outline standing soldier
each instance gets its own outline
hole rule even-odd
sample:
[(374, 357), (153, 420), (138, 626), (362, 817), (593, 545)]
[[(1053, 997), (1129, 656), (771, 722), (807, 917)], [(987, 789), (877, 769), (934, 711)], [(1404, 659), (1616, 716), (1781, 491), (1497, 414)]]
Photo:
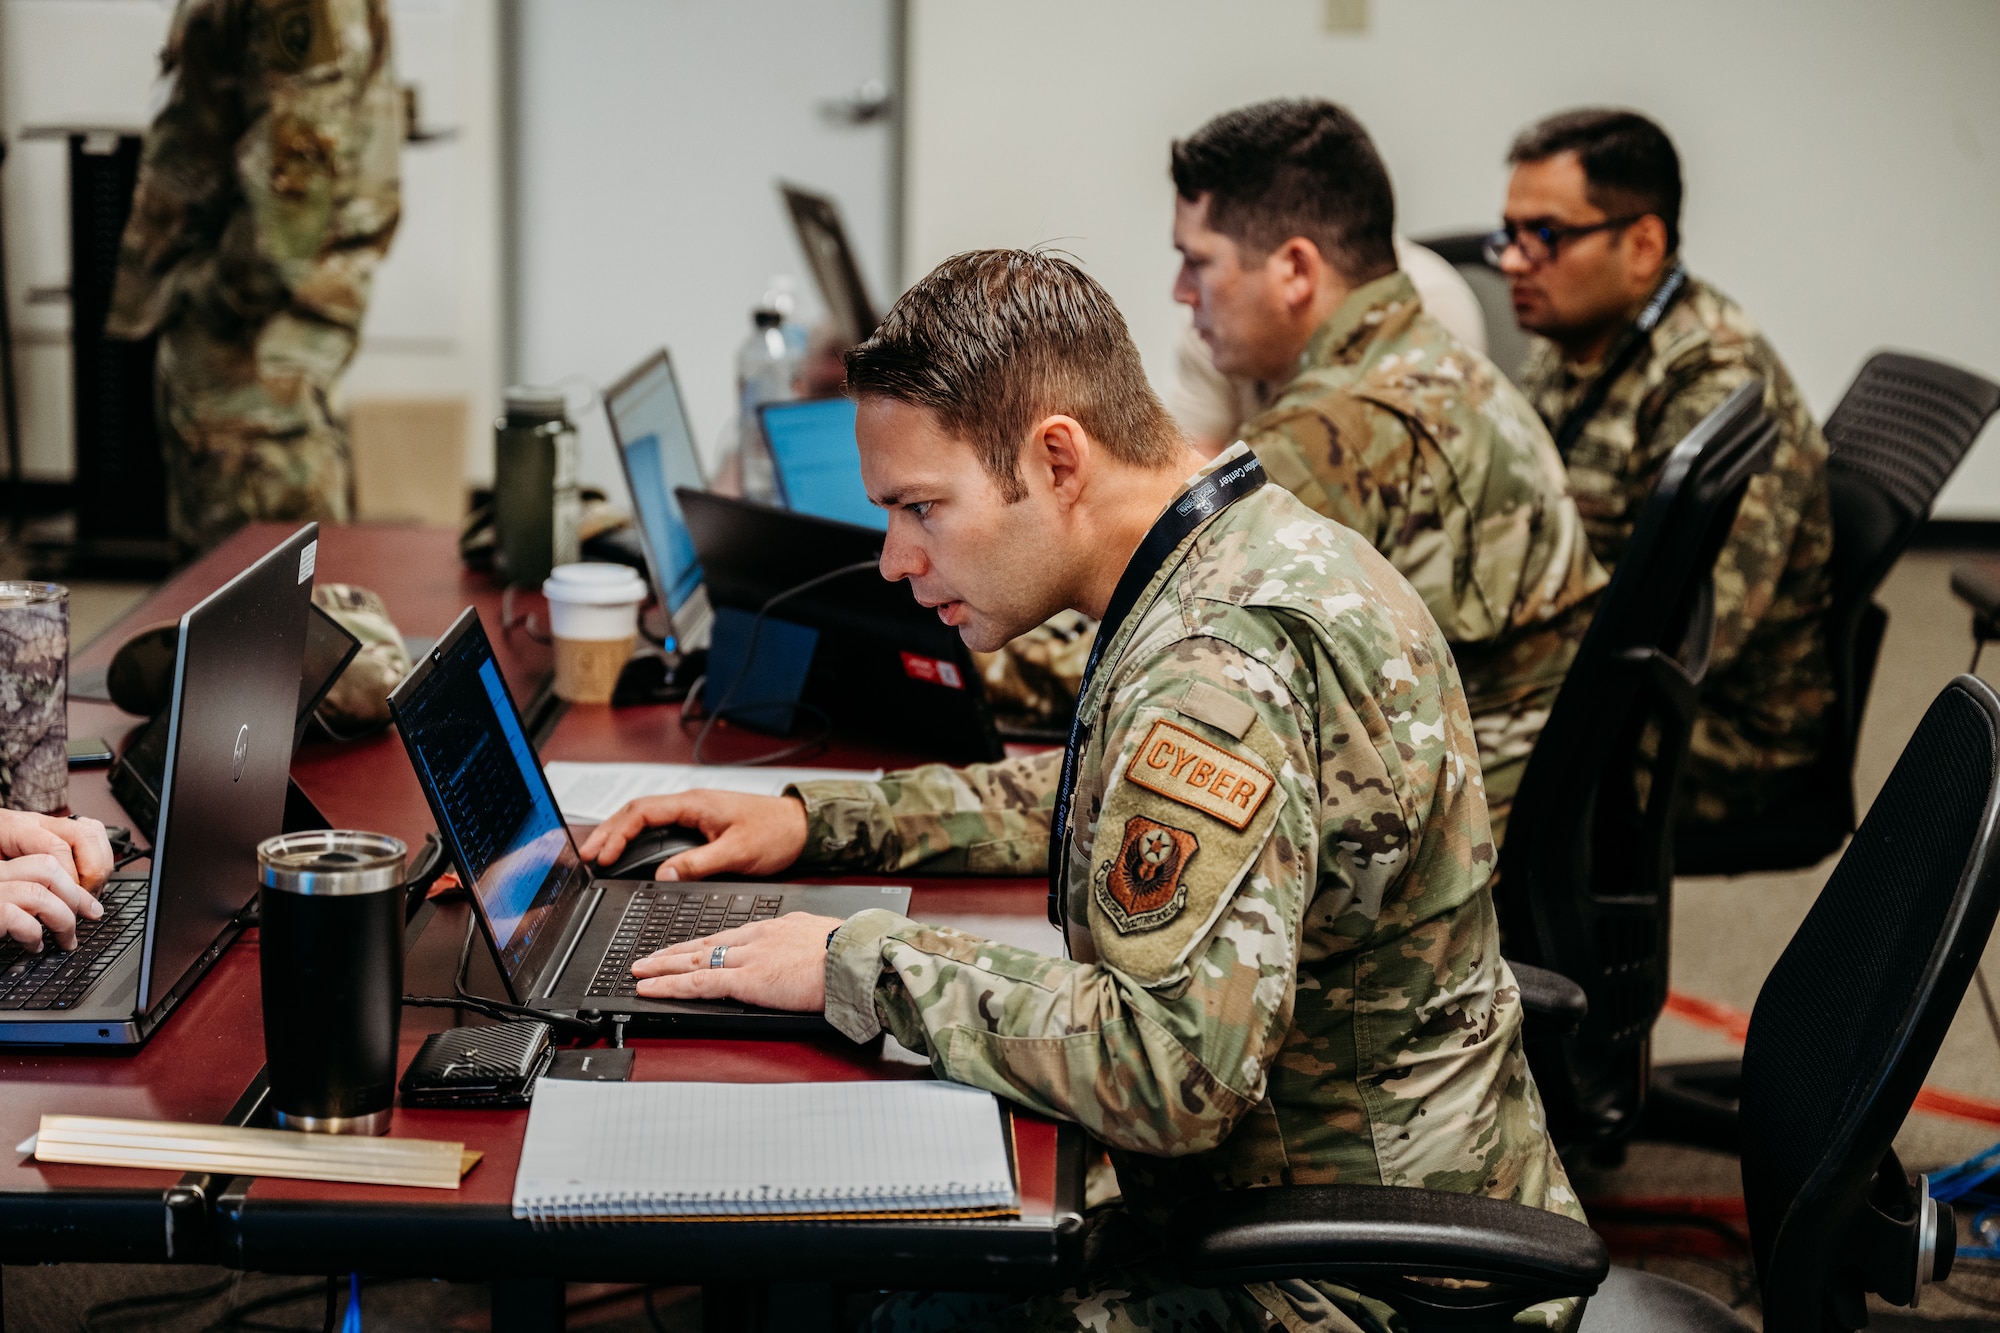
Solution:
[[(1047, 867), (1071, 956), (1052, 957), (872, 910), (842, 921), (797, 913), (676, 946), (635, 964), (645, 996), (722, 997), (824, 1014), (856, 1042), (889, 1032), (947, 1077), (1078, 1122), (1110, 1148), (1125, 1204), (1103, 1218), (1135, 1244), (1061, 1297), (898, 1296), (876, 1314), (879, 1330), (1388, 1329), (1390, 1313), (1336, 1285), (1298, 1281), (1199, 1291), (1147, 1253), (1172, 1209), (1228, 1189), (1333, 1181), (1480, 1193), (1579, 1217), (1523, 1055), (1519, 990), (1501, 957), (1489, 881), (1494, 859), (1469, 715), (1447, 643), (1416, 592), (1367, 543), (1264, 481), (1258, 459), (1239, 443), (1204, 466), (1152, 393), (1123, 321), (1101, 288), (1062, 259), (995, 250), (952, 258), (910, 290), (848, 362), (865, 483), (890, 518), (881, 564), (975, 648), (991, 649), (1068, 606), (1102, 623), (1067, 751), (956, 769), (934, 764), (871, 782), (809, 782), (778, 798), (704, 791), (632, 802), (591, 834), (582, 854), (607, 862), (648, 822), (697, 825), (711, 841), (664, 863), (660, 879), (805, 868), (1039, 873)], [(1537, 1306), (1535, 1320), (1560, 1323), (1564, 1309)]]
[(387, 0), (180, 0), (163, 55), (165, 103), (148, 133), (107, 329), (109, 336), (136, 339), (159, 334), (155, 405), (166, 466), (170, 533), (184, 554), (206, 549), (251, 520), (344, 520), (350, 515), (350, 454), (346, 425), (334, 402), (339, 377), (353, 356), (374, 270), (389, 247), (400, 213), (399, 160), (404, 114), (391, 63)]

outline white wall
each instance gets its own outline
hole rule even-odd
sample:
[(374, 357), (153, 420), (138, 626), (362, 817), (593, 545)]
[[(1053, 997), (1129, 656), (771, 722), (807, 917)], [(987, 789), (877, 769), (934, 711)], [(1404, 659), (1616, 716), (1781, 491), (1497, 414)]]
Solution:
[[(1661, 121), (1678, 142), (1686, 177), (1685, 249), (1692, 268), (1735, 296), (1762, 323), (1822, 417), (1868, 352), (1885, 345), (1945, 358), (2000, 379), (2000, 5), (1987, 0), (1887, 4), (1874, 0), (1513, 0), (1375, 0), (1369, 32), (1329, 34), (1322, 0), (1119, 0), (911, 0), (906, 281), (951, 253), (976, 246), (1057, 244), (1083, 259), (1124, 308), (1156, 383), (1166, 384), (1181, 316), (1171, 304), (1169, 142), (1223, 109), (1275, 95), (1322, 95), (1346, 103), (1374, 133), (1395, 178), (1403, 230), (1414, 235), (1492, 225), (1504, 194), (1504, 150), (1519, 128), (1556, 108), (1605, 102), (1634, 106)], [(2000, 518), (2000, 429), (1991, 428), (1938, 504), (1940, 517)]]
[[(819, 306), (773, 182), (781, 177), (829, 192), (840, 205), (876, 301), (887, 300), (890, 145), (888, 125), (834, 125), (819, 113), (820, 102), (846, 96), (867, 79), (890, 79), (889, 0), (516, 0), (520, 7), (515, 159), (516, 369), (520, 378), (544, 383), (575, 375), (604, 387), (662, 344), (670, 348), (698, 440), (708, 453), (734, 410), (734, 353), (750, 329), (749, 316), (774, 274), (794, 276), (809, 319)], [(581, 420), (584, 481), (623, 491), (600, 411)]]

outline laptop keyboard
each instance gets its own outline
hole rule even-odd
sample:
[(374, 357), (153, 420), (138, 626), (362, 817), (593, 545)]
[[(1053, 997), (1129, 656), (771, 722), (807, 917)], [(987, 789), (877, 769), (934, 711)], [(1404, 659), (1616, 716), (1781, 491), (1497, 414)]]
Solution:
[(642, 890), (633, 894), (588, 991), (590, 997), (636, 996), (636, 980), (629, 969), (635, 960), (670, 945), (778, 915), (782, 897), (775, 894)]
[(52, 936), (45, 934), (43, 953), (33, 955), (12, 937), (0, 941), (0, 1011), (41, 1010), (67, 1010), (75, 1007), (89, 987), (128, 949), (142, 937), (148, 880), (110, 881), (99, 896), (105, 912), (99, 919), (78, 921), (76, 950), (65, 952), (56, 947)]

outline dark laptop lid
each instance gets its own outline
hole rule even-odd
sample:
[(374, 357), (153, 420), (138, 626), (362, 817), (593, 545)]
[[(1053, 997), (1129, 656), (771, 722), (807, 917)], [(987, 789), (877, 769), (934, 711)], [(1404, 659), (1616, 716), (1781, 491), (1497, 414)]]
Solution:
[[(998, 759), (1005, 752), (985, 706), (980, 678), (958, 632), (916, 601), (907, 587), (866, 570), (841, 576), (781, 604), (768, 615), (818, 632), (802, 697), (847, 732), (952, 763)], [(718, 495), (683, 491), (680, 496), (714, 605), (756, 614), (770, 599), (840, 567), (879, 559), (885, 534), (867, 528)]]
[(390, 696), (390, 706), (411, 761), (497, 958), (512, 1001), (523, 1003), (556, 947), (570, 905), (589, 880), (497, 664), (475, 609), (469, 608)]
[(256, 846), (282, 829), (319, 527), (309, 523), (181, 617), (159, 820), (153, 841), (151, 899), (140, 976), (140, 1013), (149, 1015), (171, 994), (257, 891)]
[(705, 489), (706, 481), (668, 352), (662, 348), (605, 393), (606, 410), (642, 535), (642, 544), (655, 593), (670, 617), (681, 608), (701, 583), (701, 570), (675, 494), (677, 488)]
[(851, 346), (869, 337), (879, 325), (879, 317), (867, 291), (837, 205), (828, 196), (781, 181), (780, 189), (801, 248), (811, 269), (829, 315), (846, 345)]
[(781, 496), (788, 509), (879, 531), (887, 531), (888, 513), (870, 501), (860, 472), (856, 427), (857, 403), (847, 397), (772, 402), (759, 409), (764, 436), (769, 446)]

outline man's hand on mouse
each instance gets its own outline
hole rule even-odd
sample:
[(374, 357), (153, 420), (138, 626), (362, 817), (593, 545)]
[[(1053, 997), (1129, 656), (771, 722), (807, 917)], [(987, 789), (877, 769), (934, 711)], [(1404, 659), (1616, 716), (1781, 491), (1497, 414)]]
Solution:
[(803, 802), (794, 797), (771, 797), (712, 790), (697, 790), (675, 795), (642, 798), (629, 802), (590, 832), (579, 849), (585, 860), (601, 866), (614, 865), (634, 836), (647, 827), (677, 824), (697, 829), (708, 842), (663, 861), (654, 873), (657, 880), (695, 880), (722, 873), (768, 876), (786, 870), (799, 858), (805, 847), (808, 826)]
[[(802, 1012), (823, 1012), (825, 1005), (825, 970), (829, 934), (843, 924), (840, 918), (793, 913), (677, 944), (636, 961), (631, 971), (640, 979), (637, 992), (643, 997), (674, 999), (732, 999), (765, 1007)], [(712, 965), (717, 947), (725, 949), (721, 966)]]

